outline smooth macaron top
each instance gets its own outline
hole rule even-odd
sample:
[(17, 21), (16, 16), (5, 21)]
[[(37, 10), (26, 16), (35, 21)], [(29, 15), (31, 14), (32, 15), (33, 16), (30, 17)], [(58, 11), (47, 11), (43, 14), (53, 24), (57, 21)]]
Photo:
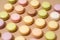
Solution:
[(60, 4), (56, 4), (53, 6), (54, 10), (55, 10), (59, 12), (60, 12)]
[(2, 33), (2, 39), (5, 40), (11, 40), (12, 38), (12, 34), (8, 32), (4, 32), (6, 33)]
[(1, 18), (0, 20), (0, 28), (1, 28), (5, 27), (5, 23)]
[(48, 31), (47, 33), (46, 31), (45, 38), (49, 40), (54, 40), (56, 37), (55, 33), (52, 31)]
[(18, 0), (18, 3), (22, 5), (22, 6), (26, 6), (28, 2), (27, 0)]
[(0, 18), (4, 19), (2, 20), (7, 20), (9, 18), (9, 14), (7, 12), (3, 11), (1, 12), (0, 13)]
[(10, 17), (13, 22), (19, 22), (21, 20), (21, 16), (19, 14), (15, 13), (10, 15), (12, 16)]

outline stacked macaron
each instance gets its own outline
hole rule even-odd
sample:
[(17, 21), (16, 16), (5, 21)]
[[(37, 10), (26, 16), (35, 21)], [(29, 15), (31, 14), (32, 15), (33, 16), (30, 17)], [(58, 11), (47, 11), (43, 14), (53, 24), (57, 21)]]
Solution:
[[(5, 11), (2, 11), (0, 12), (0, 29), (2, 29), (3, 28), (6, 27), (6, 29), (8, 32), (6, 32), (1, 34), (1, 38), (2, 40), (13, 40), (13, 38), (14, 36), (11, 34), (11, 31), (13, 33), (13, 32), (16, 32), (18, 28), (19, 34), (21, 34), (21, 36), (15, 37), (15, 39), (14, 40), (26, 40), (26, 38), (24, 36), (28, 35), (28, 34), (30, 34), (30, 32), (33, 37), (36, 38), (36, 39), (29, 39), (29, 40), (36, 40), (37, 38), (41, 38), (44, 35), (46, 39), (46, 40), (55, 40), (56, 37), (56, 34), (53, 31), (57, 30), (59, 28), (59, 24), (58, 21), (60, 19), (60, 15), (59, 12), (60, 12), (60, 8), (59, 7), (60, 7), (60, 4), (57, 4), (53, 6), (54, 11), (49, 14), (49, 12), (48, 12), (51, 9), (52, 5), (50, 4), (51, 3), (46, 1), (45, 2), (42, 2), (42, 4), (40, 4), (40, 2), (38, 0), (32, 0), (29, 2), (30, 6), (32, 7), (28, 9), (28, 8), (25, 8), (28, 5), (28, 0), (19, 0), (17, 1), (17, 0), (8, 0), (9, 3), (7, 3), (4, 5), (4, 9)], [(43, 30), (42, 29), (47, 26), (50, 31), (49, 31), (44, 34)], [(47, 23), (45, 19), (48, 18), (48, 16), (50, 17), (51, 21), (48, 22)], [(31, 29), (29, 26), (32, 26), (34, 23), (36, 27)], [(24, 21), (22, 23), (25, 23), (23, 25), (20, 26), (20, 23), (19, 23), (20, 21)], [(41, 5), (42, 8), (41, 10), (35, 10), (40, 7), (40, 6)], [(15, 11), (17, 13), (9, 14), (11, 12)], [(10, 18), (11, 22), (8, 22), (7, 23), (5, 21), (7, 21)], [(37, 14), (37, 16), (36, 17), (39, 16), (36, 20), (34, 17)], [(25, 15), (25, 14), (24, 15), (20, 15), (26, 12), (26, 14), (28, 14), (28, 15)], [(15, 3), (17, 3), (18, 5), (14, 6)], [(19, 24), (18, 26), (17, 24)], [(27, 9), (27, 10), (26, 9)], [(26, 11), (27, 11), (27, 12)], [(48, 20), (47, 21), (48, 21)]]

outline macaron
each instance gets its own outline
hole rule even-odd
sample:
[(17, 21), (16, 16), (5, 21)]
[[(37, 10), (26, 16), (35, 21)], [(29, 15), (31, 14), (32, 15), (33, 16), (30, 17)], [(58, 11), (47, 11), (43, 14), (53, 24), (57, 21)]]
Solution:
[(38, 11), (38, 15), (39, 17), (44, 19), (48, 17), (48, 14), (46, 10), (43, 9)]
[(0, 19), (0, 29), (4, 28), (5, 27), (5, 23), (4, 20)]
[[(37, 12), (35, 9), (31, 8), (27, 10), (27, 14), (31, 16), (35, 16)], [(28, 10), (29, 10), (29, 11), (28, 12)]]
[(37, 20), (36, 18), (35, 24), (37, 28), (44, 28), (46, 24), (46, 21), (44, 19), (40, 18), (38, 18)]
[(33, 30), (32, 28), (32, 33), (31, 33), (33, 37), (37, 38), (41, 38), (43, 34), (42, 30), (38, 28), (34, 28)]
[(10, 18), (13, 22), (17, 23), (21, 21), (21, 16), (19, 14), (15, 13), (13, 15), (12, 13)]
[(3, 11), (1, 12), (0, 13), (0, 17), (1, 19), (6, 20), (9, 18), (9, 14), (7, 12)]
[(22, 14), (24, 13), (25, 9), (23, 6), (19, 5), (16, 5), (18, 6), (15, 6), (15, 10), (17, 13)]
[(15, 32), (17, 28), (16, 24), (12, 22), (8, 23), (7, 22), (6, 29), (10, 32)]
[(14, 8), (12, 4), (8, 3), (4, 5), (4, 9), (8, 12), (11, 12)]
[(39, 1), (37, 0), (31, 0), (30, 5), (34, 8), (38, 8), (40, 5)]
[(49, 20), (48, 25), (49, 30), (55, 31), (54, 30), (58, 29), (59, 25), (58, 22), (54, 21), (50, 21)]
[(45, 36), (46, 40), (55, 40), (56, 36), (56, 35), (53, 31), (49, 31), (45, 33)]
[(29, 26), (23, 25), (19, 27), (19, 32), (23, 35), (28, 35), (30, 33), (30, 29)]
[(53, 7), (53, 9), (59, 12), (60, 12), (60, 4), (55, 4)]
[(26, 38), (22, 36), (19, 36), (14, 39), (16, 40), (26, 40)]
[(28, 3), (28, 1), (26, 0), (18, 0), (18, 3), (23, 6), (26, 6)]
[(29, 40), (38, 40), (35, 38), (29, 38)]
[(1, 36), (2, 40), (10, 40), (14, 37), (13, 36), (12, 34), (8, 32), (4, 32), (4, 34), (3, 32)]
[(18, 1), (16, 0), (8, 0), (9, 3), (14, 4)]
[(54, 20), (59, 20), (60, 18), (60, 14), (59, 13), (54, 11), (55, 12), (51, 12), (50, 14), (50, 18)]
[(31, 25), (33, 22), (34, 21), (32, 17), (30, 16), (26, 16), (23, 18), (23, 22), (27, 25)]
[(43, 9), (48, 10), (51, 8), (51, 4), (48, 2), (42, 2), (41, 6), (42, 6)]

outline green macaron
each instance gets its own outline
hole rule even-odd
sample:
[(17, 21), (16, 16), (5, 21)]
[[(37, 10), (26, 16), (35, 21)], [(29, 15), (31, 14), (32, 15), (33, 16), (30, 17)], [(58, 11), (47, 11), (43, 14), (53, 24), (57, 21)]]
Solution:
[(48, 17), (48, 14), (46, 10), (43, 9), (38, 11), (38, 15), (39, 17), (44, 19)]
[(9, 3), (13, 4), (17, 2), (17, 0), (8, 0)]
[(9, 14), (7, 12), (3, 11), (1, 12), (0, 13), (0, 17), (1, 19), (6, 20), (9, 18)]
[(48, 31), (47, 33), (46, 31), (45, 38), (48, 40), (55, 40), (56, 36), (54, 32), (52, 31)]

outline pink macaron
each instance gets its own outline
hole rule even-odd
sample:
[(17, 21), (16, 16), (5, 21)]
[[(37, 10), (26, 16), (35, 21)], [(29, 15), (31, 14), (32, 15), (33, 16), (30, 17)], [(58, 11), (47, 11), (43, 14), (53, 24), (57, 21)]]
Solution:
[(60, 4), (56, 4), (53, 6), (54, 10), (55, 10), (59, 12), (60, 12)]
[(16, 23), (19, 22), (20, 22), (21, 18), (21, 16), (19, 14), (15, 13), (10, 15), (12, 16), (10, 17), (12, 21)]
[(11, 40), (13, 37), (11, 33), (7, 32), (4, 33), (3, 32), (1, 36), (2, 40)]
[(26, 0), (18, 0), (18, 3), (24, 6), (26, 6), (28, 3), (28, 1)]
[(0, 20), (0, 29), (4, 28), (5, 27), (5, 23), (1, 18)]

